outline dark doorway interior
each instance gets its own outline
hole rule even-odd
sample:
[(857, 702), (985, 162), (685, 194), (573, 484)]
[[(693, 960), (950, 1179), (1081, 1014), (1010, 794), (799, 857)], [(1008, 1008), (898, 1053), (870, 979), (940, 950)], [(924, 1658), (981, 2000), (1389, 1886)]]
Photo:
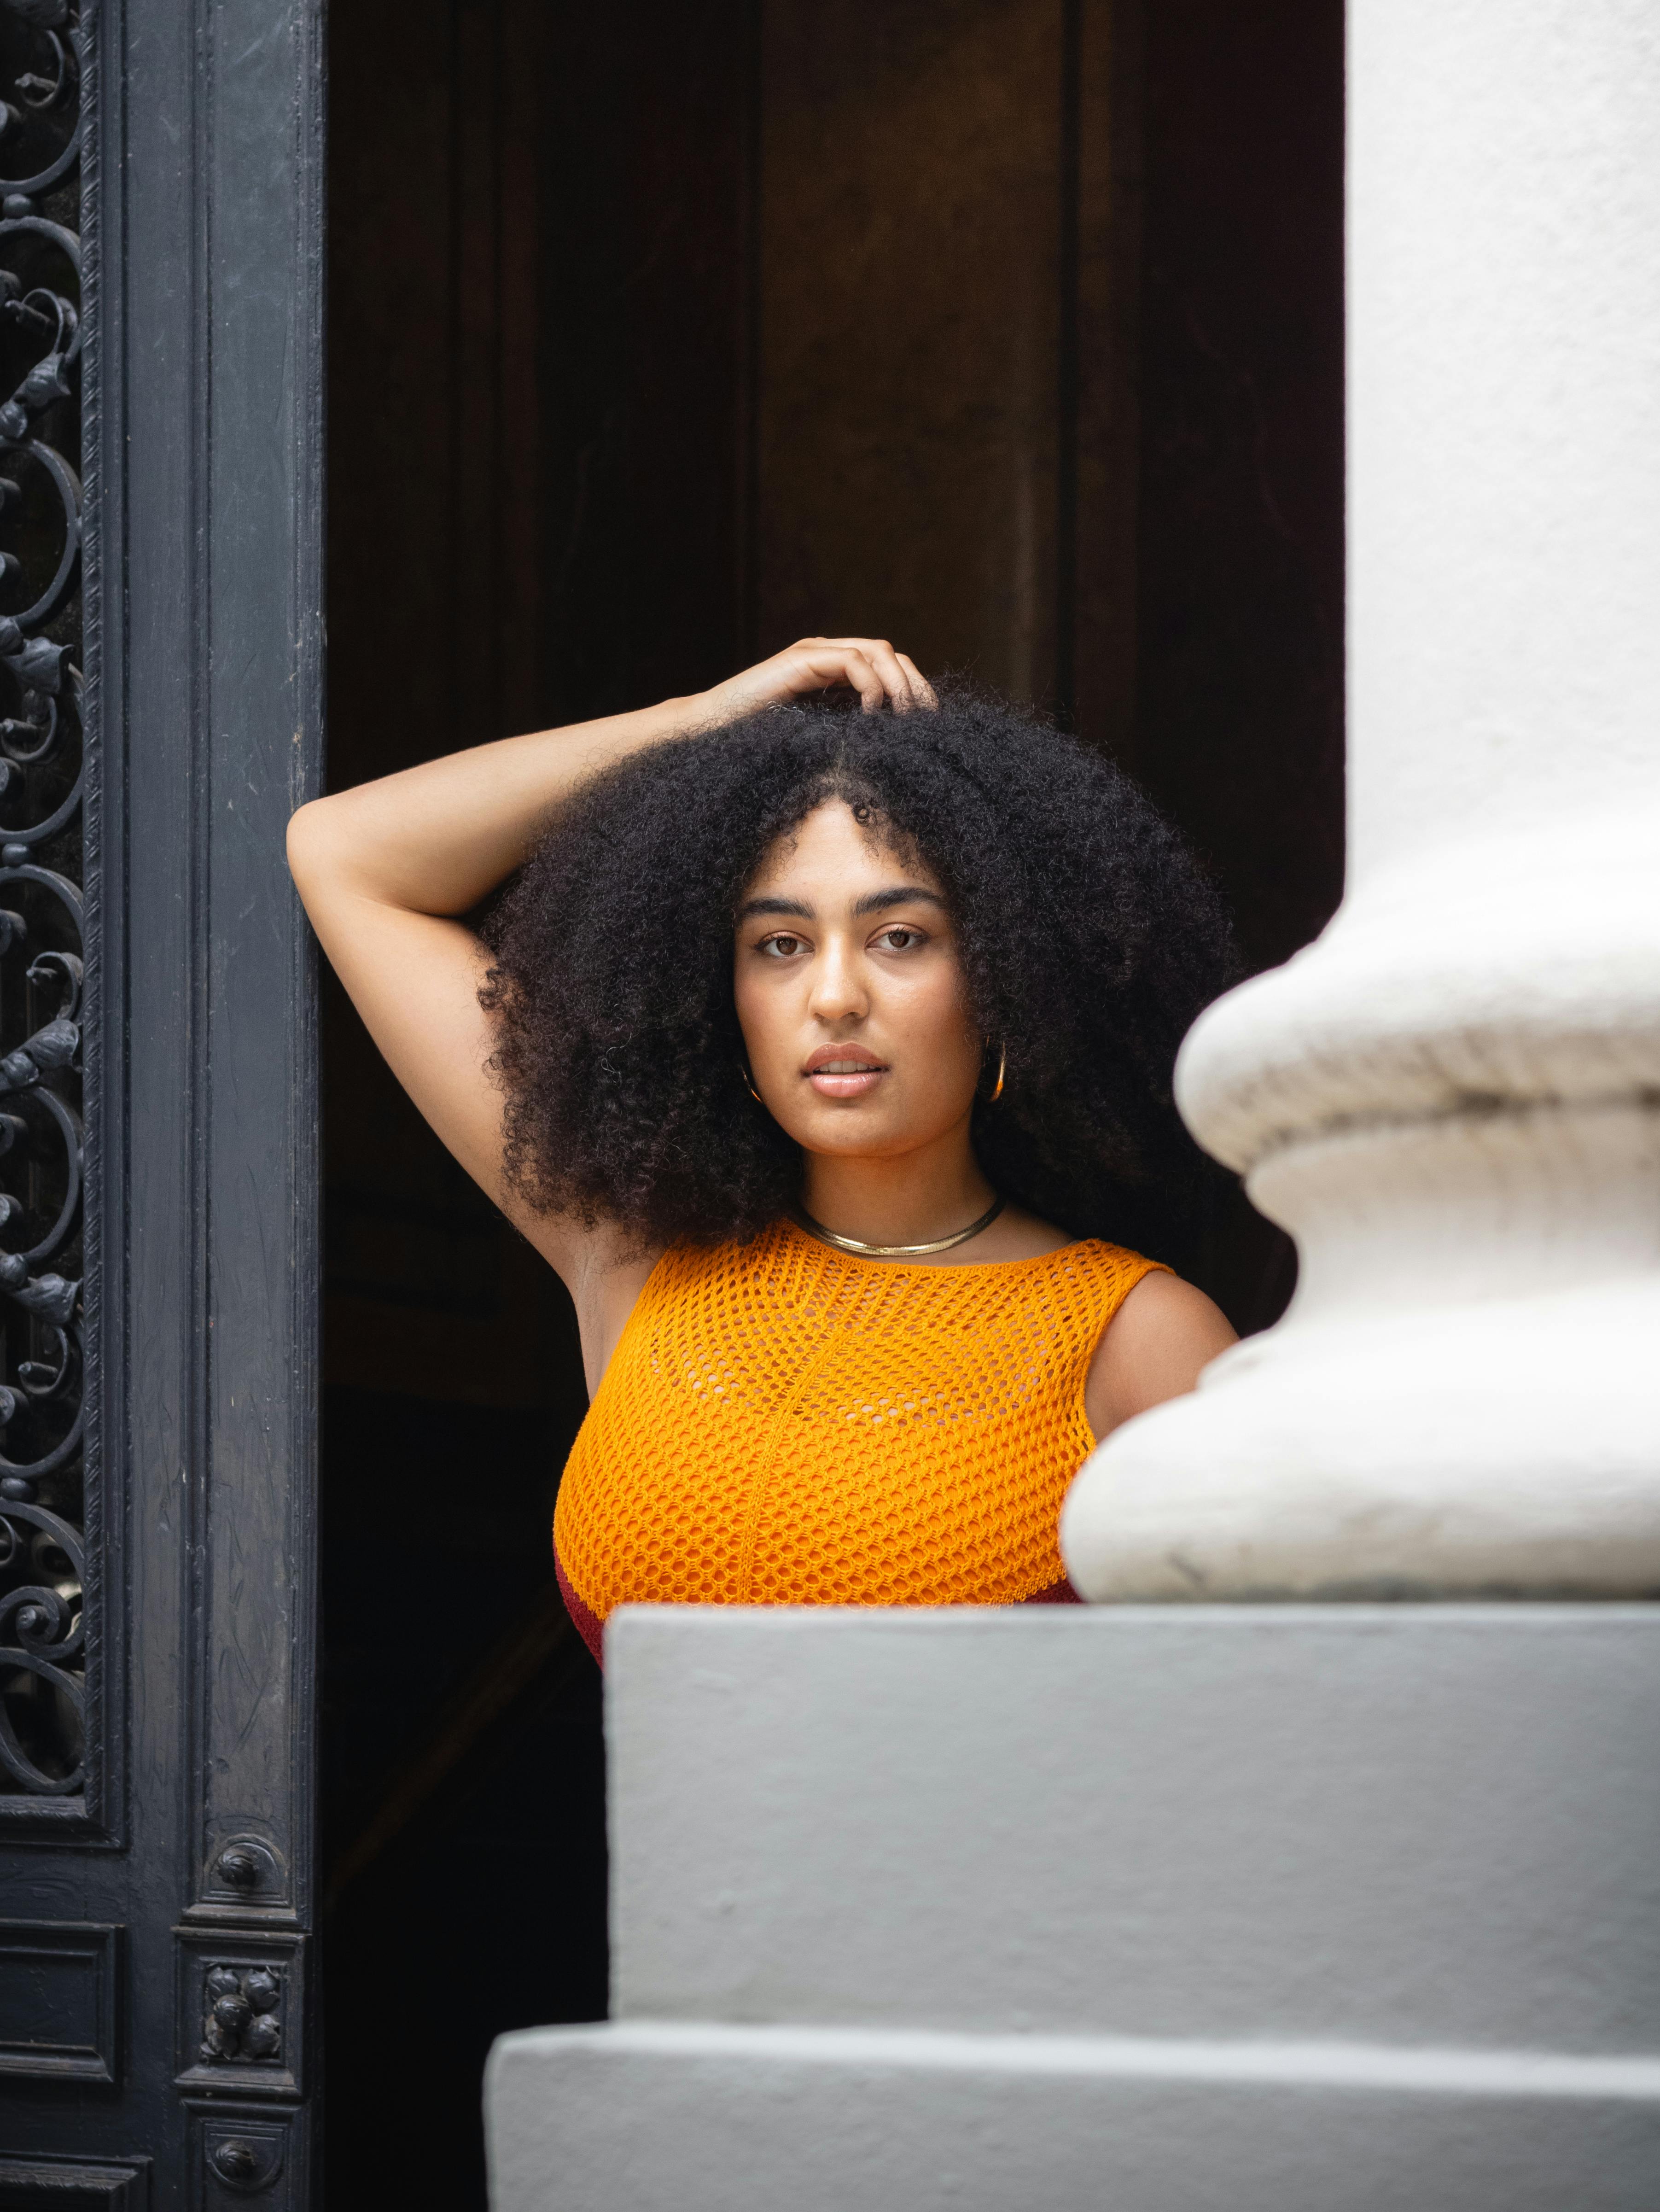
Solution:
[[(533, 0), (335, 0), (331, 12), (330, 755), (337, 787), (475, 740), (695, 690), (804, 630), (873, 629), (1042, 703), (1123, 760), (1182, 823), (1229, 889), (1252, 968), (1286, 958), (1332, 911), (1341, 883), (1341, 0), (1163, 0), (1145, 10), (1103, 0), (621, 0), (605, 10)], [(553, 1488), (584, 1403), (568, 1301), (412, 1115), (331, 985), (325, 995), (328, 1253), (325, 1465), (327, 2172), (337, 2205), (482, 2206), (477, 2084), (490, 2038), (512, 2025), (597, 2016), (605, 2007), (603, 1781), (598, 1678), (557, 1612), (546, 1545)], [(1204, 1274), (1242, 1327), (1274, 1319), (1292, 1283), (1287, 1247), (1238, 1200), (1217, 1220)]]

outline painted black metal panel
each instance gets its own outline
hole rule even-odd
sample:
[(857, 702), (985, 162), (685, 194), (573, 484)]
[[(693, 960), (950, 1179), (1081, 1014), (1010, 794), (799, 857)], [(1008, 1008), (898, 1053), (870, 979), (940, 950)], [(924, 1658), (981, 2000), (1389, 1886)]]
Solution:
[[(98, 0), (84, 192), (87, 865), (88, 1788), (28, 1813), (29, 1848), (0, 1850), (8, 1911), (31, 1925), (74, 1923), (121, 1932), (111, 2082), (12, 2081), (0, 2119), (0, 2203), (306, 2206), (311, 2200), (305, 1952), (311, 1902), (316, 1215), (312, 954), (281, 859), (287, 815), (319, 786), (321, 758), (321, 21), (312, 0)], [(64, 2050), (86, 2039), (64, 1985)], [(51, 12), (57, 0), (0, 0), (20, 13)]]
[(16, 2160), (0, 2157), (0, 2212), (145, 2212), (151, 2201), (147, 2188), (149, 2162), (141, 2160), (107, 2164), (43, 2156)]
[(121, 1928), (100, 1923), (0, 1921), (0, 2075), (39, 2079), (114, 2082), (117, 2079)]

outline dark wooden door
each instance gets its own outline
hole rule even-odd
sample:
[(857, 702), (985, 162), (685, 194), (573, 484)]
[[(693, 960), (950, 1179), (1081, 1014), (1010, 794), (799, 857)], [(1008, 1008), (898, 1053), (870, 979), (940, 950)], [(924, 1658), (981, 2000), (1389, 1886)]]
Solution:
[[(1223, 877), (1252, 967), (1285, 957), (1330, 914), (1341, 865), (1341, 0), (335, 0), (330, 28), (330, 769), (340, 787), (480, 740), (694, 690), (804, 630), (881, 628), (918, 654), (1039, 698), (1146, 781)], [(491, 2036), (508, 2027), (595, 2016), (605, 2002), (599, 1686), (581, 1647), (561, 1646), (547, 1534), (554, 1481), (586, 1402), (569, 1300), (526, 1246), (480, 1200), (388, 1073), (342, 994), (325, 984), (328, 1230), (324, 1443), (328, 1682), (324, 1735), (330, 2183), (345, 2204), (483, 2208), (480, 2077)], [(1194, 1271), (1243, 1328), (1271, 1322), (1290, 1291), (1290, 1245), (1234, 1197)], [(385, 2122), (420, 2082), (419, 2128)]]
[(0, 2207), (297, 2208), (308, 2203), (315, 2052), (309, 2033), (313, 1608), (315, 1118), (310, 954), (281, 863), (283, 823), (320, 770), (320, 37), (315, 8), (284, 0), (3, 0), (0, 16)]

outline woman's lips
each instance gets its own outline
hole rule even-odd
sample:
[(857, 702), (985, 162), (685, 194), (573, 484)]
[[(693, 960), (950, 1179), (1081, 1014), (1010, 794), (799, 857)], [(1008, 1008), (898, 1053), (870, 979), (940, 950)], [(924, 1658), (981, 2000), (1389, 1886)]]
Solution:
[(842, 1054), (815, 1054), (803, 1073), (819, 1096), (836, 1099), (859, 1098), (874, 1090), (888, 1071), (886, 1066), (863, 1052)]

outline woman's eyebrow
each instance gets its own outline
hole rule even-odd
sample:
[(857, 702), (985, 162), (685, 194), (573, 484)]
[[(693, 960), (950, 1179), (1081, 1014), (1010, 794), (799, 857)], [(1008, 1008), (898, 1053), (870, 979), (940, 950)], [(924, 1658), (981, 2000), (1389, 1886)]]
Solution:
[(811, 906), (801, 902), (776, 897), (757, 897), (746, 902), (739, 910), (737, 919), (739, 922), (757, 915), (783, 915), (808, 920), (816, 919), (814, 911)]
[(852, 910), (856, 916), (885, 910), (895, 906), (921, 902), (944, 908), (946, 902), (939, 895), (918, 885), (906, 884), (885, 889), (866, 896), (856, 902)]

